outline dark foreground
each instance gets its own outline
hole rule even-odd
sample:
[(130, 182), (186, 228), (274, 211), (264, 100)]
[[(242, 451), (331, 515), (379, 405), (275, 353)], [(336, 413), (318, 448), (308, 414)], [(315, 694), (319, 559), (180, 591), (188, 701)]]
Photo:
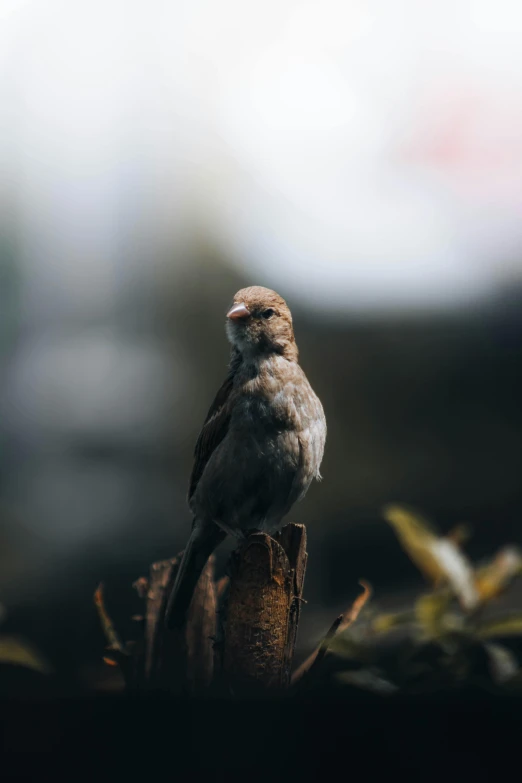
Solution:
[(385, 699), (346, 689), (290, 700), (227, 701), (214, 699), (176, 700), (164, 696), (132, 697), (102, 695), (81, 699), (2, 700), (1, 710), (2, 779), (47, 780), (46, 763), (52, 758), (65, 763), (64, 773), (53, 772), (52, 779), (83, 780), (84, 765), (94, 763), (97, 773), (90, 780), (104, 779), (115, 763), (120, 774), (132, 779), (139, 762), (147, 762), (148, 777), (159, 772), (164, 780), (205, 780), (230, 779), (235, 773), (245, 780), (341, 780), (398, 779), (427, 780), (500, 781), (519, 774), (518, 756), (522, 745), (522, 700), (465, 690), (419, 697)]

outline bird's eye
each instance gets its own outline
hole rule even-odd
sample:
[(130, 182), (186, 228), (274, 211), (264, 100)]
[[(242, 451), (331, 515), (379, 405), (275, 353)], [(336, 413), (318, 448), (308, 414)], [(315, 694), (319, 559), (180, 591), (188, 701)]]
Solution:
[(274, 315), (274, 310), (270, 308), (269, 308), (265, 310), (261, 313), (261, 314), (263, 318), (268, 320), (269, 319)]

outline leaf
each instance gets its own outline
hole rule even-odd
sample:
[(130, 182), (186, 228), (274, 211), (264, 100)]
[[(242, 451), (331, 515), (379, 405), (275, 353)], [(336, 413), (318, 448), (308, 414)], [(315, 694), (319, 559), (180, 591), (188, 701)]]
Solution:
[(475, 579), (476, 588), (478, 592), (481, 602), (485, 603), (502, 593), (509, 585), (515, 577), (522, 573), (522, 555), (518, 549), (514, 547), (506, 547), (499, 552), (491, 563), (476, 570)]
[(522, 613), (513, 613), (481, 623), (478, 627), (476, 633), (479, 638), (486, 639), (500, 637), (522, 636)]
[(436, 638), (442, 636), (450, 626), (445, 622), (446, 612), (453, 598), (452, 594), (448, 591), (444, 591), (421, 596), (415, 603), (415, 615), (425, 634), (429, 638)]
[(372, 623), (372, 630), (376, 633), (385, 633), (391, 630), (415, 621), (416, 617), (415, 612), (411, 610), (394, 613), (384, 613), (377, 616)]
[(386, 505), (383, 510), (384, 518), (393, 528), (401, 545), (408, 555), (430, 582), (436, 583), (444, 574), (436, 557), (433, 552), (433, 546), (437, 539), (437, 535), (429, 523), (423, 518), (400, 506), (394, 505)]
[(488, 654), (492, 678), (497, 684), (502, 684), (510, 680), (518, 674), (519, 666), (516, 657), (510, 650), (498, 644), (486, 643), (484, 646)]
[(341, 657), (353, 660), (365, 660), (368, 653), (368, 648), (363, 644), (353, 638), (350, 631), (348, 631), (341, 635), (336, 636), (329, 642), (329, 650)]
[(469, 611), (475, 608), (479, 602), (479, 596), (475, 586), (474, 575), (473, 569), (467, 558), (463, 554), (452, 542), (441, 537), (434, 543), (433, 550), (443, 571), (446, 575), (446, 579), (452, 588), (462, 608)]
[(34, 670), (44, 674), (50, 674), (52, 670), (49, 664), (45, 660), (32, 646), (16, 637), (15, 636), (0, 636), (0, 664), (8, 664), (20, 666)]
[(448, 532), (446, 539), (451, 541), (459, 547), (468, 541), (471, 535), (471, 530), (469, 526), (465, 524), (460, 524)]
[(471, 610), (477, 606), (479, 598), (475, 585), (473, 569), (468, 560), (452, 540), (438, 536), (429, 523), (423, 518), (398, 505), (387, 505), (383, 511), (385, 518), (392, 526), (403, 548), (421, 571), (434, 585), (449, 584), (464, 610)]
[(337, 679), (342, 683), (350, 684), (381, 695), (389, 695), (397, 691), (398, 687), (389, 681), (382, 678), (369, 669), (361, 669), (354, 671), (337, 673)]
[(328, 651), (338, 632), (346, 631), (356, 620), (360, 612), (371, 596), (372, 588), (365, 580), (359, 580), (359, 584), (363, 587), (363, 591), (355, 600), (349, 610), (336, 619), (318, 648), (297, 668), (292, 675), (292, 683), (294, 684), (302, 678), (305, 674), (309, 674), (322, 660)]

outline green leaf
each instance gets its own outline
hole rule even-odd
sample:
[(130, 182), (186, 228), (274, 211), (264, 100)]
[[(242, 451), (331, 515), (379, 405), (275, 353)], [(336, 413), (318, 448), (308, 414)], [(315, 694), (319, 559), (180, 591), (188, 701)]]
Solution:
[(50, 666), (38, 652), (27, 643), (13, 636), (0, 636), (0, 664), (7, 664), (16, 665), (32, 669), (44, 674), (50, 674), (51, 670)]
[(447, 610), (453, 599), (452, 594), (448, 591), (436, 592), (421, 596), (415, 603), (415, 614), (417, 621), (423, 629), (424, 635), (428, 638), (437, 638), (443, 635), (447, 630), (453, 630), (454, 624), (449, 622), (446, 617)]
[(384, 507), (383, 512), (384, 517), (394, 530), (401, 545), (412, 561), (431, 582), (437, 582), (443, 575), (437, 560), (433, 555), (432, 548), (437, 539), (436, 533), (428, 522), (422, 517), (401, 506), (391, 504)]
[(385, 633), (396, 628), (413, 622), (416, 618), (415, 612), (411, 610), (394, 613), (383, 613), (374, 618), (371, 625), (373, 633)]
[(402, 546), (410, 558), (427, 578), (435, 585), (448, 584), (464, 609), (471, 610), (475, 608), (480, 600), (475, 584), (473, 568), (455, 542), (449, 538), (438, 536), (426, 520), (422, 517), (398, 505), (387, 505), (383, 511), (385, 518), (392, 526)]
[(490, 665), (490, 669), (493, 680), (498, 684), (502, 684), (507, 682), (517, 675), (519, 668), (518, 662), (514, 654), (506, 648), (498, 644), (486, 643), (484, 646), (488, 654)]
[(476, 632), (478, 637), (484, 639), (500, 637), (522, 636), (522, 614), (518, 613), (507, 615), (484, 622), (479, 625)]
[(390, 695), (398, 690), (397, 686), (389, 681), (382, 678), (369, 669), (359, 669), (361, 670), (346, 672), (341, 672), (336, 675), (338, 681), (342, 683), (353, 685), (381, 695)]
[(331, 641), (328, 649), (340, 657), (349, 659), (362, 661), (367, 659), (369, 651), (367, 647), (359, 642), (349, 633), (345, 632), (334, 637)]
[(497, 596), (505, 590), (513, 580), (516, 577), (522, 573), (522, 555), (518, 549), (514, 547), (506, 547), (499, 552), (492, 562), (476, 570), (476, 576), (475, 580), (477, 589), (482, 603), (486, 602)]
[(457, 546), (461, 546), (468, 541), (471, 536), (471, 528), (466, 524), (460, 524), (448, 532), (446, 536), (447, 539), (453, 541)]

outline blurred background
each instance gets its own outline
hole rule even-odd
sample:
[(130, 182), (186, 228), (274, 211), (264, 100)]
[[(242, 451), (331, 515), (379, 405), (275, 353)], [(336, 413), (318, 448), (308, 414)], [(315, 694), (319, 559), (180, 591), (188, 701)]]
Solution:
[[(0, 0), (0, 598), (5, 614), (2, 631), (24, 636), (46, 656), (66, 694), (101, 683), (104, 641), (91, 598), (99, 581), (104, 580), (109, 611), (125, 639), (135, 634), (130, 617), (140, 607), (131, 585), (154, 560), (172, 556), (184, 547), (191, 523), (185, 499), (195, 439), (229, 360), (223, 317), (236, 289), (254, 283), (277, 289), (292, 308), (302, 364), (325, 407), (329, 429), (322, 481), (290, 515), (308, 526), (309, 559), (298, 654), (304, 655), (357, 593), (360, 576), (371, 581), (379, 606), (399, 606), (422, 582), (380, 514), (383, 502), (408, 502), (432, 518), (444, 533), (463, 521), (472, 527), (469, 555), (478, 560), (522, 538), (522, 8), (516, 0), (358, 0), (215, 2)], [(224, 545), (217, 567), (223, 571), (228, 550)]]

